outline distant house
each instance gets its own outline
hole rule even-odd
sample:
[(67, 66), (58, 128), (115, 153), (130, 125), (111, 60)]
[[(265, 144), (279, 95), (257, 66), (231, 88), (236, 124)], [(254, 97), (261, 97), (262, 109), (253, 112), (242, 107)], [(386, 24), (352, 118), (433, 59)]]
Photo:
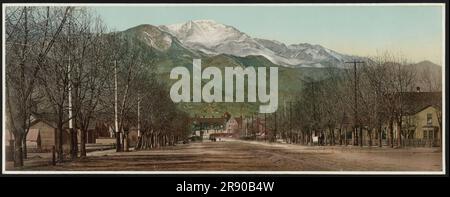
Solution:
[[(55, 144), (55, 139), (56, 126), (49, 122), (38, 119), (33, 118), (28, 132), (26, 138), (27, 151), (50, 151)], [(6, 146), (14, 145), (9, 143), (15, 138), (11, 132), (7, 131), (5, 137)], [(65, 139), (68, 137), (66, 133), (63, 138)]]
[(204, 136), (202, 137), (208, 139), (211, 134), (219, 134), (223, 132), (224, 132), (224, 128), (226, 121), (225, 117), (194, 117), (189, 119), (190, 124), (194, 125), (194, 128), (193, 135), (200, 136)]
[(441, 126), (439, 122), (440, 121), (438, 115), (441, 111), (440, 107), (429, 105), (420, 110), (409, 114), (403, 117), (403, 126), (404, 128), (402, 133), (405, 135), (406, 141), (413, 139), (420, 139), (422, 144), (433, 145), (438, 145), (441, 139), (440, 128)]
[[(32, 115), (31, 120), (29, 131), (26, 137), (28, 151), (51, 151), (57, 140), (56, 137), (56, 132), (57, 128), (55, 123), (48, 120), (51, 119), (50, 115), (47, 114), (43, 115)], [(113, 139), (110, 132), (107, 124), (93, 121), (89, 127), (86, 133), (86, 143), (96, 143), (98, 138), (102, 138)], [(70, 146), (70, 134), (66, 123), (63, 128), (63, 146), (64, 150), (69, 150)], [(14, 140), (14, 137), (11, 132), (7, 131), (5, 136), (5, 140), (6, 146), (9, 146), (11, 140)], [(81, 130), (78, 129), (77, 136), (78, 143), (82, 142), (81, 141)], [(115, 137), (114, 140), (115, 143)]]
[(242, 118), (240, 117), (232, 117), (227, 121), (226, 126), (226, 133), (231, 133), (235, 135), (239, 135), (242, 130)]
[[(56, 134), (56, 129), (57, 129), (55, 124), (44, 120), (39, 119), (35, 119), (37, 120), (33, 121), (30, 127), (30, 131), (27, 136), (31, 134), (32, 135), (36, 135), (36, 132), (39, 137), (40, 143), (40, 150), (44, 151), (48, 151), (52, 150), (52, 147), (55, 146)], [(63, 132), (63, 146), (65, 149), (68, 148), (68, 134), (67, 132)], [(34, 133), (30, 133), (31, 131), (35, 131)]]
[(37, 151), (43, 150), (42, 149), (42, 142), (41, 138), (40, 131), (39, 129), (29, 129), (28, 133), (26, 137), (27, 148), (29, 149), (33, 149)]
[[(414, 143), (418, 144), (419, 142), (413, 140), (420, 140), (420, 144), (438, 145), (441, 138), (441, 131), (442, 123), (441, 125), (442, 99), (442, 92), (422, 92), (419, 91), (415, 92), (409, 92), (401, 93), (401, 98), (404, 104), (404, 115), (402, 118), (402, 138), (404, 138), (405, 143)], [(394, 128), (394, 132), (397, 133), (397, 128)]]

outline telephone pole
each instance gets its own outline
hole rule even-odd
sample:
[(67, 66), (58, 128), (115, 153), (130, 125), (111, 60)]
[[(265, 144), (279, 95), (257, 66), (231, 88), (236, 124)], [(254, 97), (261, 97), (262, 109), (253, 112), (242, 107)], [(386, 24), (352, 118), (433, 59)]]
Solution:
[[(69, 17), (69, 22), (67, 35), (68, 51), (68, 63), (67, 67), (68, 67), (67, 73), (68, 85), (68, 108), (69, 118), (70, 146), (71, 144), (70, 150), (70, 154), (72, 159), (77, 157), (78, 148), (77, 137), (74, 130), (73, 125), (73, 116), (72, 95), (72, 89), (71, 74), (72, 70), (71, 65), (71, 56), (70, 49), (71, 45), (70, 41), (71, 29), (71, 21)], [(60, 140), (62, 140), (63, 134), (60, 135)]]
[[(362, 131), (359, 124), (358, 113), (358, 101), (357, 96), (358, 88), (357, 69), (357, 64), (363, 64), (366, 62), (362, 61), (357, 61), (356, 60), (349, 62), (344, 62), (348, 64), (353, 64), (354, 68), (354, 116), (355, 134), (357, 134), (357, 141), (354, 142), (358, 143), (359, 140), (359, 145), (362, 146)], [(359, 130), (359, 134), (358, 132)]]
[(118, 122), (118, 91), (117, 74), (117, 60), (114, 60), (114, 72), (115, 90), (115, 101), (114, 105), (115, 109), (115, 123), (116, 141), (116, 152), (121, 152), (121, 139)]

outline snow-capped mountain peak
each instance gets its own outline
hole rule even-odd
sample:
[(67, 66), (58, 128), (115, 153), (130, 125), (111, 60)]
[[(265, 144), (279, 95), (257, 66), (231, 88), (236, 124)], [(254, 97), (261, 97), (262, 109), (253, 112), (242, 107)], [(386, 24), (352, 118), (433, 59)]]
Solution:
[(260, 55), (265, 57), (269, 60), (276, 64), (289, 67), (302, 66), (312, 66), (316, 67), (325, 66), (339, 66), (346, 61), (357, 58), (354, 56), (344, 55), (319, 45), (313, 45), (308, 43), (304, 43), (287, 45), (279, 41), (255, 38), (248, 35), (231, 26), (219, 23), (213, 20), (191, 20), (184, 23), (159, 26), (160, 29), (169, 33), (174, 36), (187, 47), (191, 49), (201, 51), (207, 54), (228, 54), (243, 57), (251, 55)]
[(232, 27), (218, 23), (213, 20), (191, 20), (185, 23), (169, 25), (164, 26), (160, 26), (161, 29), (165, 30), (178, 38), (182, 42), (188, 44), (200, 44), (206, 47), (213, 47), (222, 42), (226, 40), (233, 40), (240, 39), (244, 34)]

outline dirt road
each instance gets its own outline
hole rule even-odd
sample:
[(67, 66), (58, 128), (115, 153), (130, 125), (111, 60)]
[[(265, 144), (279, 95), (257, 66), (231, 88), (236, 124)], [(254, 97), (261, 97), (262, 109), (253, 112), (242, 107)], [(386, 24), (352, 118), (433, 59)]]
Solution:
[(96, 170), (105, 171), (440, 171), (442, 167), (441, 153), (439, 149), (421, 148), (414, 148), (396, 149), (372, 147), (374, 148), (344, 147), (335, 146), (331, 147), (305, 146), (286, 144), (270, 144), (262, 142), (228, 140), (224, 141), (183, 144), (158, 150), (138, 151), (115, 153), (114, 150), (100, 151), (89, 153), (86, 159), (62, 163), (55, 166), (48, 166), (48, 158), (30, 159), (25, 162), (26, 167), (21, 170), (28, 170), (39, 171), (43, 170), (86, 171)]

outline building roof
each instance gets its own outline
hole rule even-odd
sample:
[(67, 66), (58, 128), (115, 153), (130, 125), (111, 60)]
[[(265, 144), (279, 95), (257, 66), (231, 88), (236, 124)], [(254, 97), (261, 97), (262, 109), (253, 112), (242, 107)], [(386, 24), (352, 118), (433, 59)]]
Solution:
[(404, 102), (405, 112), (407, 114), (415, 114), (430, 106), (433, 106), (437, 108), (441, 108), (442, 104), (442, 92), (402, 92), (404, 93), (400, 93), (402, 101), (403, 104)]
[(56, 128), (57, 127), (55, 122), (53, 121), (51, 121), (55, 119), (55, 116), (53, 114), (49, 113), (42, 113), (38, 114), (34, 113), (36, 114), (32, 114), (30, 119), (32, 120), (31, 122), (31, 126), (41, 121), (50, 126), (54, 128)]
[[(56, 120), (56, 115), (52, 113), (38, 113), (40, 114), (33, 113), (31, 117), (31, 125), (33, 125), (41, 121), (50, 126), (54, 128), (57, 128), (56, 122), (53, 120)], [(95, 120), (97, 119), (97, 115), (96, 118), (94, 118), (89, 121), (88, 130), (95, 129), (97, 123), (104, 121), (102, 120)], [(68, 128), (69, 126), (69, 122), (65, 122), (63, 126), (63, 128)]]

